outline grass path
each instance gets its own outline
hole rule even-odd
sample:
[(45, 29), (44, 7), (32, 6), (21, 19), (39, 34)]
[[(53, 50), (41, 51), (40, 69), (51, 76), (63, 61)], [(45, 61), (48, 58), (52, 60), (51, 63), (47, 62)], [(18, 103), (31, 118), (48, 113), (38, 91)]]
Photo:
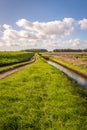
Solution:
[(84, 89), (73, 80), (67, 77), (66, 75), (55, 68), (46, 63), (42, 58), (38, 58), (38, 62), (29, 67), (27, 67), (24, 69), (7, 78), (0, 81), (0, 118), (1, 116), (0, 123), (0, 130), (87, 130), (87, 90)]

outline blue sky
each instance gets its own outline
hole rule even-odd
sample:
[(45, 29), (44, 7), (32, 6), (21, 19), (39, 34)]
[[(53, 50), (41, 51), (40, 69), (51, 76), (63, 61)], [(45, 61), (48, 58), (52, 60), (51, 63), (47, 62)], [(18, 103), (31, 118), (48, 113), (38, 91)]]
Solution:
[(82, 48), (87, 48), (87, 0), (0, 0), (0, 50), (19, 50), (25, 48), (45, 48), (49, 50), (52, 50), (56, 48), (77, 48), (75, 49)]

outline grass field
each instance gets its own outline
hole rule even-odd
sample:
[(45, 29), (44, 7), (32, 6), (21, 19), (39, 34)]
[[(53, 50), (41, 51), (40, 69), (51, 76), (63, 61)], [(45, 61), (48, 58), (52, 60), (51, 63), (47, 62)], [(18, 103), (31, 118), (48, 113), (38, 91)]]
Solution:
[[(35, 53), (29, 52), (25, 53), (27, 52), (0, 52), (0, 73), (2, 73), (13, 69), (30, 63), (35, 60), (33, 58), (34, 54)], [(32, 57), (32, 61), (31, 59)]]
[(83, 88), (75, 82), (75, 81), (68, 77), (66, 75), (50, 65), (47, 64), (45, 60), (38, 56), (38, 62), (31, 66), (26, 68), (19, 72), (18, 72), (11, 76), (7, 78), (0, 81), (0, 130), (87, 130), (87, 90)]
[(11, 65), (17, 63), (23, 62), (28, 60), (35, 54), (31, 52), (30, 53), (28, 52), (0, 52), (0, 64), (1, 68), (3, 66)]

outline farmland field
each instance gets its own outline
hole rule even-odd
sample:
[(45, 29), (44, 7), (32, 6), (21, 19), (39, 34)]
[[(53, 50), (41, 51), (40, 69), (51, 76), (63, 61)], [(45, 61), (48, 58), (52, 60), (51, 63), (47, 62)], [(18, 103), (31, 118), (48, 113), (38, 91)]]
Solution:
[(31, 66), (27, 67), (24, 69), (7, 78), (0, 81), (0, 130), (86, 130), (87, 128), (87, 90), (82, 87), (78, 83), (67, 76), (62, 72), (58, 70), (50, 65), (42, 58), (37, 55), (38, 62), (37, 62)]
[(34, 55), (34, 53), (30, 52), (0, 52), (0, 73), (6, 72), (6, 71), (16, 68), (20, 66), (22, 66), (29, 63), (31, 59)]
[(76, 52), (72, 53), (74, 52), (62, 52), (58, 53), (46, 53), (45, 56), (49, 56), (47, 57), (57, 62), (67, 66), (68, 67), (69, 67), (83, 73), (86, 75), (87, 75), (87, 53), (85, 52), (79, 52), (81, 53)]
[(0, 52), (0, 66), (4, 66), (11, 65), (17, 63), (23, 62), (28, 60), (35, 54), (31, 52), (32, 53), (26, 52)]
[(85, 52), (81, 53), (83, 52), (77, 52), (79, 53), (75, 52), (74, 53), (70, 52), (65, 52), (67, 53), (62, 52), (64, 53), (52, 53), (53, 54), (50, 53), (48, 54), (52, 54), (51, 55), (66, 61), (72, 63), (74, 65), (85, 65), (83, 66), (87, 67), (87, 53)]

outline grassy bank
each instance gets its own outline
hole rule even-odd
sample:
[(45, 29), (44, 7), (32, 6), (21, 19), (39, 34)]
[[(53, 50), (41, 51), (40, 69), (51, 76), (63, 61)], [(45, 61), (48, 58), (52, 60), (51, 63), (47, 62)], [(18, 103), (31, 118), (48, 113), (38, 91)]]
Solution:
[(34, 57), (33, 59), (34, 53), (32, 52), (0, 52), (0, 73), (2, 73), (13, 69), (27, 64), (34, 62)]
[(74, 65), (71, 63), (67, 61), (60, 58), (55, 58), (57, 57), (45, 54), (42, 54), (43, 57), (48, 60), (50, 59), (51, 60), (64, 66), (68, 68), (71, 68), (71, 70), (75, 70), (75, 72), (79, 73), (77, 74), (82, 74), (82, 76), (87, 77), (87, 67), (79, 64), (80, 65)]
[(86, 130), (87, 128), (87, 90), (84, 89), (73, 80), (72, 80), (66, 76), (66, 75), (55, 68), (47, 64), (46, 61), (41, 58), (38, 57), (38, 62), (35, 64), (31, 66), (26, 68), (19, 72), (7, 78), (0, 81), (0, 118), (1, 116), (0, 123), (0, 130)]
[(35, 53), (29, 52), (0, 52), (0, 64), (1, 68), (3, 66), (11, 65), (22, 62), (28, 61), (34, 54)]
[(12, 70), (19, 67), (29, 64), (33, 63), (35, 61), (35, 57), (32, 57), (32, 59), (26, 62), (18, 63), (16, 64), (3, 67), (0, 68), (0, 74), (6, 72), (10, 70)]

